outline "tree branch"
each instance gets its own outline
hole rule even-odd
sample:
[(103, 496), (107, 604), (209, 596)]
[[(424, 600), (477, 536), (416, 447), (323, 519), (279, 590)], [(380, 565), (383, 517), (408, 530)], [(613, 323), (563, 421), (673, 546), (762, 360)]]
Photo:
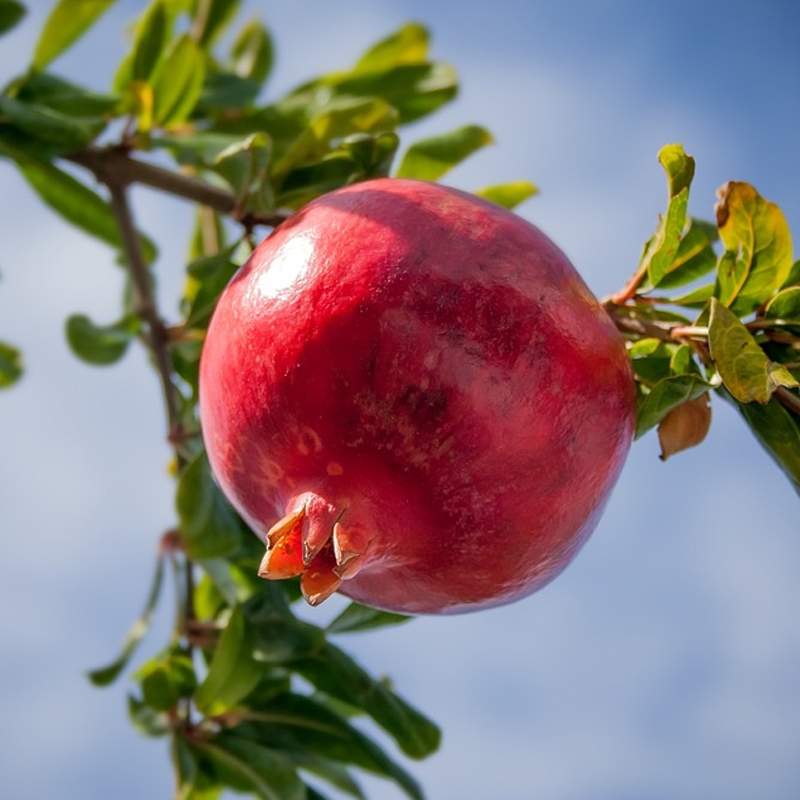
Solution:
[(91, 147), (68, 155), (67, 160), (90, 170), (98, 180), (108, 186), (119, 185), (125, 186), (136, 183), (194, 202), (235, 218), (248, 228), (258, 225), (275, 227), (288, 218), (293, 212), (287, 209), (282, 209), (273, 214), (264, 214), (256, 212), (248, 212), (240, 216), (237, 215), (237, 199), (233, 194), (194, 177), (162, 168), (156, 165), (131, 157), (123, 150), (116, 147), (106, 148)]
[(136, 312), (146, 326), (149, 348), (155, 361), (163, 393), (169, 429), (169, 436), (174, 445), (180, 442), (182, 431), (179, 398), (173, 380), (173, 367), (168, 348), (168, 335), (166, 326), (158, 312), (151, 277), (142, 253), (139, 237), (135, 227), (127, 196), (127, 189), (124, 183), (108, 178), (105, 182), (109, 189), (111, 197), (111, 206), (117, 220), (128, 265), (136, 296)]

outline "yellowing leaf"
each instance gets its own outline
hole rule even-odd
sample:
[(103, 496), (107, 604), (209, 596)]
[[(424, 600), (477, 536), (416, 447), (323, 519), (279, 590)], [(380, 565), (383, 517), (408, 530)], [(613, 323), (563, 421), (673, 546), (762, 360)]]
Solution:
[(749, 184), (741, 182), (728, 182), (718, 192), (718, 202), (715, 209), (720, 236), (726, 250), (718, 263), (718, 287), (717, 296), (722, 303), (741, 316), (754, 311), (784, 285), (792, 266), (792, 238), (786, 219), (778, 206), (766, 200)]
[(763, 404), (768, 401), (778, 386), (795, 387), (799, 384), (786, 368), (771, 361), (736, 315), (712, 297), (709, 330), (710, 353), (724, 385), (735, 399), (741, 403), (758, 402)]

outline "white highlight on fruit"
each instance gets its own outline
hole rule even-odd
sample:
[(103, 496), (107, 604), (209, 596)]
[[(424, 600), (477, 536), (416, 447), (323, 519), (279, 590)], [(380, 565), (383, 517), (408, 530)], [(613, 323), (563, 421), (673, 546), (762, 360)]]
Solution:
[(275, 299), (287, 293), (300, 281), (307, 270), (314, 247), (313, 237), (309, 236), (296, 236), (287, 238), (273, 256), (268, 268), (257, 278), (256, 291), (263, 297), (269, 299)]

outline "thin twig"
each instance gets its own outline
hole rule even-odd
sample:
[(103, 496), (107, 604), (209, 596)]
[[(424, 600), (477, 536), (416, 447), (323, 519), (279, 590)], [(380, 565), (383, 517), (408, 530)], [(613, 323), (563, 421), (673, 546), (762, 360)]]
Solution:
[(791, 392), (787, 387), (782, 386), (778, 386), (774, 392), (774, 396), (781, 405), (796, 416), (800, 417), (800, 397)]
[(136, 296), (136, 313), (146, 325), (149, 348), (155, 361), (162, 389), (168, 421), (170, 438), (173, 443), (179, 443), (181, 430), (179, 396), (173, 381), (173, 367), (168, 348), (168, 335), (166, 326), (158, 311), (151, 277), (142, 252), (140, 240), (134, 224), (131, 208), (128, 202), (126, 184), (108, 178), (106, 182), (111, 196), (111, 206), (117, 220), (128, 265)]

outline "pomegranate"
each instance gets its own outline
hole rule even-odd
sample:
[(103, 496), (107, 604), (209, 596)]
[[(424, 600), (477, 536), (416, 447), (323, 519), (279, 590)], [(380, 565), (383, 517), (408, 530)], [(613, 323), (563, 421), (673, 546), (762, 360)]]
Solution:
[(411, 613), (457, 612), (493, 606), (525, 596), (549, 582), (575, 555), (594, 528), (630, 446), (634, 424), (634, 390), (629, 360), (620, 335), (564, 254), (535, 227), (510, 212), (467, 193), (422, 181), (381, 178), (341, 189), (309, 203), (262, 242), (222, 294), (208, 331), (201, 363), (199, 405), (210, 464), (222, 490), (267, 546), (259, 574), (269, 579), (299, 576), (307, 601), (316, 605), (337, 590), (353, 599), (385, 609)]

